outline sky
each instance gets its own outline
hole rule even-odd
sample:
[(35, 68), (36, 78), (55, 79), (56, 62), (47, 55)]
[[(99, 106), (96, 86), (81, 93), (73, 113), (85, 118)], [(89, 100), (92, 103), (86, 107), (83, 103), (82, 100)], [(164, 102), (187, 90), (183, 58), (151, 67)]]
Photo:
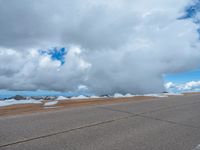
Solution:
[(173, 74), (169, 74), (164, 77), (165, 82), (173, 82), (179, 84), (191, 81), (199, 81), (200, 79), (200, 70), (192, 70), (194, 71), (190, 71), (182, 73)]
[(108, 1), (104, 0), (76, 0), (70, 1), (60, 0), (59, 2), (55, 0), (31, 0), (11, 1), (0, 0), (0, 95), (13, 94), (19, 93), (37, 95), (45, 94), (88, 93), (98, 95), (111, 95), (115, 93), (128, 94), (126, 93), (136, 94), (159, 93), (167, 90), (175, 92), (190, 91), (196, 91), (199, 89), (200, 63), (200, 0), (134, 0), (112, 0)]

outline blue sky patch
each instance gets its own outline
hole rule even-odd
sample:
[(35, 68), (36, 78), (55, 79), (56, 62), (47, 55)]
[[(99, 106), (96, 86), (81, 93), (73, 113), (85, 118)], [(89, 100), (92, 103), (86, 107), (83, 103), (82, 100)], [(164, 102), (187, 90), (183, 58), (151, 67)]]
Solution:
[(57, 60), (61, 62), (61, 64), (64, 64), (65, 62), (65, 56), (67, 53), (67, 49), (63, 47), (64, 48), (54, 48), (46, 50), (41, 50), (39, 51), (41, 55), (50, 55), (52, 59), (53, 60)]
[(197, 19), (195, 19), (194, 18), (196, 18), (197, 13), (200, 11), (200, 0), (195, 0), (197, 1), (193, 1), (195, 2), (191, 5), (185, 8), (185, 14), (181, 17), (179, 18), (182, 19), (188, 19), (192, 18), (194, 19), (194, 21), (195, 23), (199, 23), (199, 19), (195, 20)]
[(165, 83), (166, 82), (172, 82), (178, 84), (180, 84), (192, 81), (199, 81), (200, 79), (200, 70), (196, 70), (187, 72), (182, 73), (170, 74), (164, 76)]

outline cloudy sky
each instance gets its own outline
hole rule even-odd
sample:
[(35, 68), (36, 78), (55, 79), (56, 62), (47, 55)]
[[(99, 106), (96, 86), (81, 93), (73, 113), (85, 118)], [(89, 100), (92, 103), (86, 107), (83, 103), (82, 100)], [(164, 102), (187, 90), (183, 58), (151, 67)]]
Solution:
[(199, 0), (127, 0), (55, 0), (0, 0), (0, 85), (1, 93), (5, 94), (8, 91), (35, 91), (82, 92), (86, 91), (98, 95), (120, 93), (124, 94), (129, 93), (133, 94), (156, 93), (162, 92), (169, 88), (181, 89), (187, 82), (195, 81), (195, 87), (197, 87), (200, 74), (199, 68), (200, 62), (200, 45), (199, 24), (200, 20), (199, 16), (200, 4)]

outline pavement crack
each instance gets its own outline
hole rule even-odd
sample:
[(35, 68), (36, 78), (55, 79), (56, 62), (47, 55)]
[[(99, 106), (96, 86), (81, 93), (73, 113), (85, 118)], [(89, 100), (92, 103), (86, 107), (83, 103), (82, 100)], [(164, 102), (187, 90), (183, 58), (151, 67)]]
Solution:
[(117, 121), (124, 119), (131, 118), (129, 117), (134, 117), (133, 115), (129, 115), (127, 116), (114, 119), (101, 122), (96, 123), (92, 123), (87, 125), (75, 128), (74, 128), (67, 130), (56, 132), (48, 134), (35, 137), (25, 139), (9, 143), (0, 145), (0, 148), (6, 147), (18, 144), (24, 143), (35, 140), (42, 139), (58, 135), (74, 131), (83, 129), (92, 127), (104, 124), (107, 124), (112, 122)]
[[(145, 115), (145, 114), (153, 112), (156, 112), (156, 110), (146, 112), (140, 113), (130, 113), (132, 112), (122, 110), (109, 108), (103, 107), (101, 107), (101, 109), (108, 110), (112, 111), (117, 112), (125, 113), (133, 116), (134, 117), (140, 117), (153, 120), (160, 121), (167, 123), (173, 124), (186, 127), (197, 129), (200, 129), (200, 127), (190, 125), (186, 124), (173, 121), (162, 119), (154, 117), (148, 116)], [(189, 104), (193, 104), (195, 103), (191, 103)], [(176, 106), (177, 107), (172, 107), (174, 108), (178, 107)], [(160, 109), (163, 110), (165, 109)], [(181, 106), (183, 106), (182, 104)], [(171, 106), (170, 108), (172, 108)]]
[(105, 110), (109, 110), (115, 112), (125, 113), (128, 114), (135, 115), (137, 114), (131, 113), (132, 112), (122, 110), (109, 108), (107, 107), (98, 107)]
[(146, 116), (141, 114), (137, 114), (136, 116), (149, 119), (154, 120), (161, 121), (167, 123), (176, 125), (180, 126), (187, 127), (195, 129), (200, 129), (200, 127), (190, 125), (186, 124), (173, 121), (162, 119), (154, 117)]
[(152, 110), (143, 112), (141, 113), (133, 113), (128, 111), (117, 109), (115, 109), (107, 107), (97, 107), (105, 110), (108, 110), (118, 112), (129, 114), (135, 115), (138, 114), (146, 114), (155, 112), (163, 110), (168, 110), (169, 109), (181, 107), (189, 105), (193, 105), (198, 104), (200, 103), (200, 101), (196, 101), (198, 102), (186, 103), (180, 105), (176, 105), (164, 107), (157, 109)]
[(197, 102), (187, 103), (179, 105), (177, 105), (169, 106), (157, 109), (145, 112), (139, 114), (146, 114), (155, 112), (163, 110), (166, 110), (174, 108), (183, 107), (188, 105), (192, 105), (199, 104), (200, 102), (200, 101)]

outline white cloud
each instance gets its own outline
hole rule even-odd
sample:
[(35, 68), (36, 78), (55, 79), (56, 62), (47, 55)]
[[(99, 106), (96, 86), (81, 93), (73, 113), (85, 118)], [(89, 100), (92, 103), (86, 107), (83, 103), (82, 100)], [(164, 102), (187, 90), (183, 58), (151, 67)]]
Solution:
[(196, 88), (199, 88), (200, 86), (200, 81), (190, 81), (192, 82), (188, 82), (184, 84), (178, 86), (179, 89), (182, 90), (192, 90)]
[[(190, 20), (177, 20), (184, 12), (184, 8), (189, 4), (190, 0), (137, 0), (133, 1), (127, 0), (108, 1), (104, 0), (84, 1), (79, 0), (69, 1), (62, 0), (58, 1), (54, 0), (32, 1), (32, 0), (8, 1), (0, 0), (0, 79), (0, 89), (19, 90), (32, 90), (41, 89), (63, 91), (71, 91), (78, 90), (79, 85), (84, 85), (91, 91), (97, 94), (107, 94), (122, 93), (141, 94), (145, 93), (160, 92), (164, 91), (162, 76), (167, 73), (173, 73), (193, 69), (200, 63), (200, 48), (197, 30), (199, 27)], [(65, 58), (65, 64), (61, 65), (59, 61), (53, 60), (47, 55), (40, 55), (37, 50), (50, 48), (56, 46), (63, 46), (68, 48), (68, 52)]]
[(174, 88), (176, 86), (173, 82), (169, 82), (164, 85), (166, 89)]
[(170, 91), (172, 91), (170, 90), (179, 92), (190, 91), (200, 91), (200, 81), (189, 81), (191, 82), (187, 82), (182, 84), (177, 84), (170, 82), (165, 84), (166, 89)]

